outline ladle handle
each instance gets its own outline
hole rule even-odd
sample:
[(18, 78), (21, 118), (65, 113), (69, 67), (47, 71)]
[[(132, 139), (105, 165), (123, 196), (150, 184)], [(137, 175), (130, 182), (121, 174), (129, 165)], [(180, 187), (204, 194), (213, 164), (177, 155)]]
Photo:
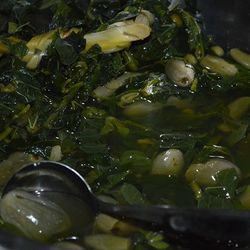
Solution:
[(62, 250), (61, 248), (41, 242), (34, 241), (32, 240), (28, 240), (27, 238), (21, 237), (7, 231), (1, 230), (0, 231), (0, 249), (3, 250), (21, 250), (19, 249), (28, 250)]
[[(150, 229), (157, 230), (162, 230), (168, 238), (175, 240), (182, 240), (182, 246), (184, 240), (189, 244), (191, 244), (193, 249), (198, 249), (197, 246), (201, 245), (202, 249), (211, 249), (212, 246), (215, 249), (227, 249), (238, 245), (242, 246), (250, 243), (250, 213), (219, 209), (208, 209), (186, 208), (188, 209), (171, 207), (157, 206), (111, 206), (108, 204), (101, 204), (101, 211), (103, 212), (121, 218), (131, 219), (139, 223), (143, 223), (144, 227), (146, 224)], [(194, 240), (195, 242), (194, 246), (192, 246)]]

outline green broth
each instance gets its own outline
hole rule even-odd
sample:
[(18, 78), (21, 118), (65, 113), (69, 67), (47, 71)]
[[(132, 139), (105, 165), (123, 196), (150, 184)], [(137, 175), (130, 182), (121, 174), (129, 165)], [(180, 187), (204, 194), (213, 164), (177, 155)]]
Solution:
[[(21, 4), (17, 1), (6, 1), (10, 5), (1, 3), (0, 7), (8, 16), (0, 14), (7, 24), (1, 27), (0, 40), (0, 148), (0, 175), (7, 177), (0, 180), (2, 188), (12, 174), (20, 167), (20, 158), (11, 155), (15, 152), (23, 152), (22, 163), (43, 159), (57, 160), (68, 164), (84, 176), (97, 196), (109, 201), (121, 204), (136, 204), (169, 205), (180, 207), (223, 208), (250, 210), (250, 203), (246, 198), (249, 185), (250, 163), (249, 156), (250, 144), (249, 140), (250, 70), (235, 61), (226, 52), (223, 58), (228, 63), (222, 70), (218, 64), (224, 64), (217, 56), (213, 65), (210, 61), (214, 58), (205, 56), (213, 53), (210, 49), (213, 44), (202, 31), (194, 16), (179, 7), (169, 10), (169, 1), (141, 0), (127, 1), (92, 1), (87, 12), (80, 8), (76, 1), (37, 1), (37, 4)], [(161, 232), (150, 232), (143, 228), (135, 229), (109, 218), (104, 217), (109, 228), (111, 222), (114, 228), (108, 232), (102, 229), (102, 220), (88, 229), (87, 237), (100, 236), (99, 240), (110, 247), (106, 236), (112, 234), (111, 238), (121, 242), (121, 250), (134, 249), (132, 250), (174, 249), (163, 236)], [(87, 34), (112, 30), (111, 24), (122, 22), (124, 26), (139, 23), (141, 39), (133, 37), (114, 45), (117, 34), (104, 45), (100, 42), (86, 49), (89, 43)], [(114, 250), (95, 245), (95, 238), (85, 238), (84, 229), (75, 242), (93, 250)], [(49, 238), (50, 243), (72, 239), (76, 236), (67, 231), (67, 235)], [(42, 24), (37, 19), (32, 23), (31, 11), (47, 18)], [(27, 41), (35, 37), (34, 49)], [(160, 157), (165, 153), (169, 156), (169, 161)], [(2, 228), (10, 227), (3, 222)], [(169, 164), (162, 169), (161, 164)], [(106, 45), (110, 51), (104, 51)], [(15, 8), (20, 10), (17, 15)]]

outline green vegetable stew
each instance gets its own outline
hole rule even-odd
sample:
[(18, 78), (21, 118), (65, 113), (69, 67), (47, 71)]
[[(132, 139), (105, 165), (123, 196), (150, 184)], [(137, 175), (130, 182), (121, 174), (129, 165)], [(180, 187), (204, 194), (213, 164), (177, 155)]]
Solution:
[[(14, 173), (27, 163), (46, 159), (63, 162), (71, 166), (84, 176), (98, 197), (108, 202), (122, 204), (152, 204), (204, 208), (224, 208), (244, 210), (250, 210), (250, 127), (250, 54), (237, 48), (223, 49), (202, 31), (202, 24), (190, 13), (195, 13), (190, 0), (186, 8), (182, 8), (177, 1), (159, 0), (91, 0), (88, 9), (84, 9), (84, 0), (35, 0), (19, 1), (7, 0), (0, 2), (0, 187), (4, 186)], [(2, 220), (1, 226), (33, 239), (45, 241), (69, 249), (116, 250), (173, 250), (178, 248), (171, 245), (161, 232), (152, 232), (137, 225), (102, 214), (97, 215), (89, 228), (77, 228), (77, 234), (73, 233), (70, 218), (61, 208), (52, 202), (38, 202), (29, 194), (19, 201), (9, 197), (9, 202), (16, 202), (7, 213), (3, 200), (0, 207)], [(75, 222), (85, 216), (75, 212)]]

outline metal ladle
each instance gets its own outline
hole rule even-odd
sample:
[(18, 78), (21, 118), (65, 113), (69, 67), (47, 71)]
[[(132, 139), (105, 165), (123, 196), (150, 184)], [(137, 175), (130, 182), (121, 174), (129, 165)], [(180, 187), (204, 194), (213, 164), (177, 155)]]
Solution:
[(212, 209), (181, 208), (165, 206), (137, 205), (115, 205), (104, 202), (98, 199), (92, 192), (90, 187), (82, 176), (72, 168), (64, 164), (51, 161), (43, 161), (28, 165), (15, 174), (8, 183), (4, 189), (3, 196), (9, 192), (15, 190), (32, 190), (39, 193), (51, 191), (63, 194), (71, 195), (80, 199), (86, 203), (96, 214), (102, 212), (122, 219), (126, 219), (132, 222), (152, 230), (161, 230), (169, 241), (191, 249), (231, 249), (245, 246), (250, 243), (250, 213), (246, 212), (239, 212), (230, 210)]

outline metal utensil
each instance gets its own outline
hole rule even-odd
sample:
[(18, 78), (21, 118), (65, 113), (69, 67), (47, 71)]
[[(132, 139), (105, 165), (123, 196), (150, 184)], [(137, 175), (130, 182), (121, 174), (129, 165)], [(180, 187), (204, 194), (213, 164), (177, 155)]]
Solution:
[(63, 193), (77, 197), (81, 199), (97, 213), (102, 212), (120, 218), (125, 218), (142, 225), (152, 230), (161, 230), (171, 242), (193, 249), (227, 249), (241, 246), (242, 247), (250, 243), (250, 213), (246, 212), (239, 212), (228, 210), (196, 209), (198, 208), (182, 208), (163, 206), (125, 205), (127, 206), (109, 204), (100, 200), (92, 193), (91, 189), (85, 180), (80, 174), (70, 167), (61, 163), (49, 161), (42, 161), (42, 162), (31, 164), (25, 167), (14, 175), (4, 189), (3, 196), (13, 190), (29, 190), (32, 192), (46, 192), (51, 191), (59, 193)]

